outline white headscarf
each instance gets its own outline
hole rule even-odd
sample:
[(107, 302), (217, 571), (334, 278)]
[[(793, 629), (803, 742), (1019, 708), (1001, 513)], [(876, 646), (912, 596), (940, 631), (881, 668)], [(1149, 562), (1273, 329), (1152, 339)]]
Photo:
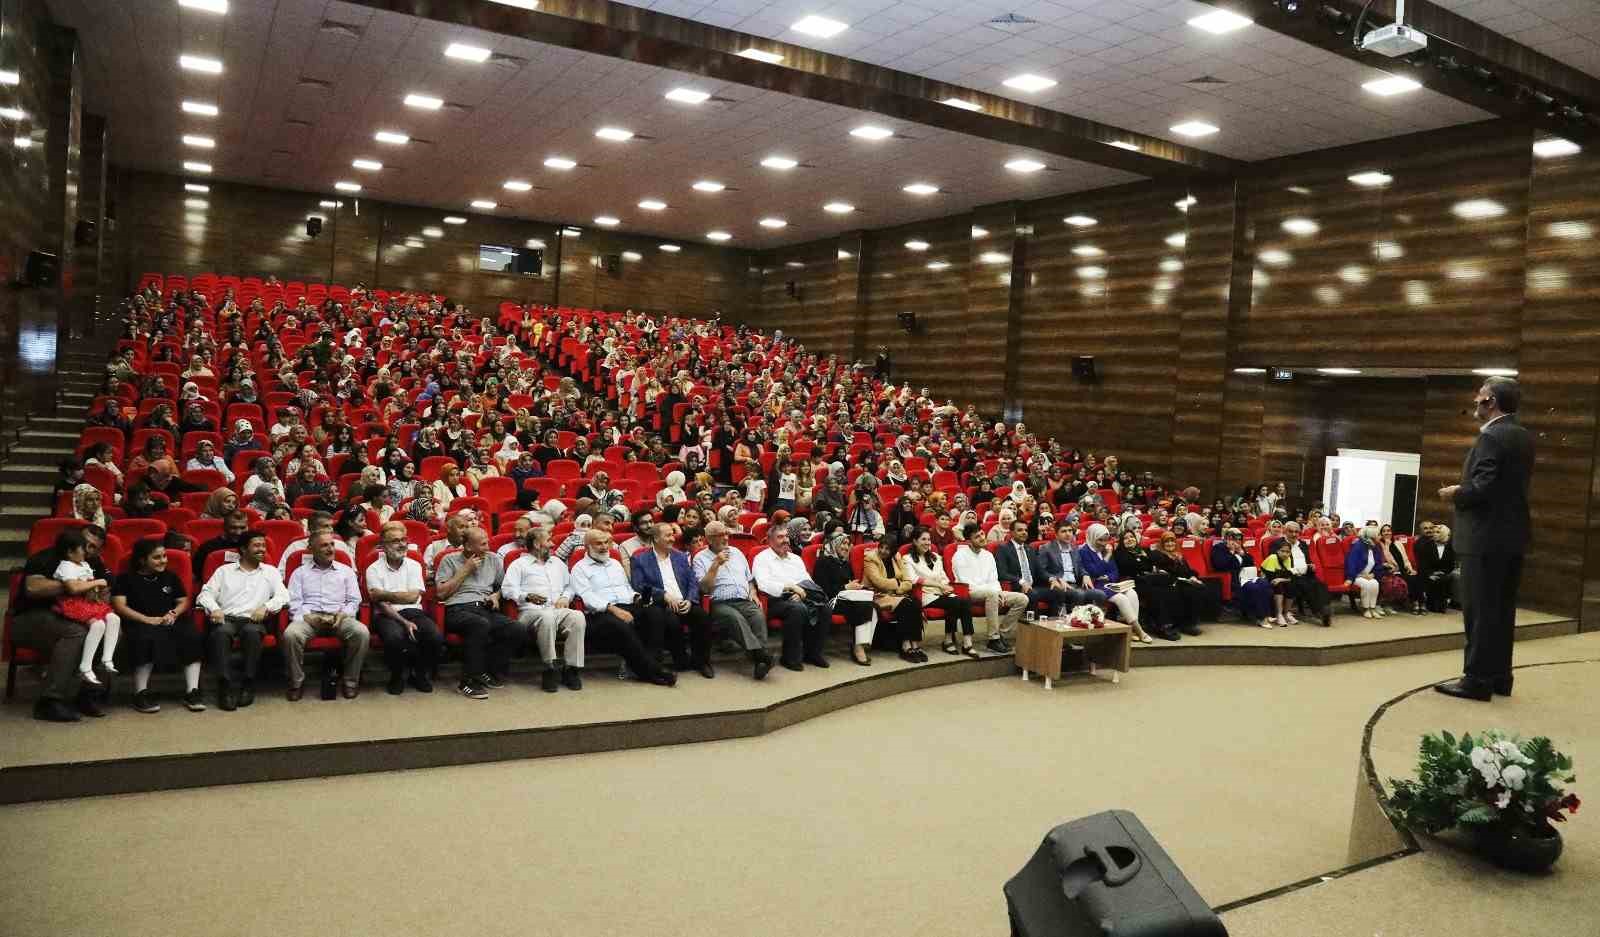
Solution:
[(1085, 542), (1098, 552), (1098, 550), (1095, 546), (1101, 539), (1110, 537), (1110, 532), (1104, 524), (1096, 523), (1089, 526), (1086, 532), (1085, 538)]

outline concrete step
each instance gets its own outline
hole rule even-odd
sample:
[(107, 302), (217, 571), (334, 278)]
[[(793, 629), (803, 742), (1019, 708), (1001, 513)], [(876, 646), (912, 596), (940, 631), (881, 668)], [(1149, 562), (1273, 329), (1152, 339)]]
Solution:
[(8, 528), (0, 528), (0, 558), (8, 557), (25, 559), (27, 545), (30, 534), (29, 528), (12, 529)]
[(47, 515), (48, 509), (42, 504), (10, 505), (0, 505), (0, 530), (7, 529), (29, 529), (35, 521)]
[(13, 455), (0, 468), (0, 492), (10, 492), (15, 485), (44, 485), (48, 491), (52, 488), (59, 473), (59, 455), (44, 461), (20, 461)]
[(84, 426), (84, 422), (81, 418), (58, 416), (29, 416), (24, 434), (30, 434), (37, 431), (51, 433), (69, 433), (75, 438), (79, 436)]
[[(54, 475), (43, 476), (43, 481), (34, 481), (31, 473), (25, 476), (20, 473), (13, 475), (5, 474), (5, 470), (0, 469), (0, 506), (18, 505), (30, 507), (37, 511), (47, 511), (50, 507), (54, 481)], [(29, 481), (14, 481), (13, 478), (29, 478)]]
[(36, 425), (37, 421), (31, 419), (21, 432), (21, 438), (31, 446), (53, 447), (64, 446), (70, 451), (75, 449), (80, 432), (69, 429), (47, 428)]
[(26, 445), (14, 446), (10, 451), (8, 462), (31, 463), (44, 462), (53, 466), (61, 458), (72, 454), (75, 447), (73, 441), (63, 441), (40, 439), (24, 430), (24, 439)]

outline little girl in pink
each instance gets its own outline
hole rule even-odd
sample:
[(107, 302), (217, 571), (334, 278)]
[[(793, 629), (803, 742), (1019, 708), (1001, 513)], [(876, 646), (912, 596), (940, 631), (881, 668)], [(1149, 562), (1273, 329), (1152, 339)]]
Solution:
[(64, 592), (55, 605), (56, 612), (64, 617), (88, 626), (79, 669), (80, 676), (85, 682), (96, 685), (102, 684), (92, 667), (96, 648), (100, 648), (102, 666), (108, 673), (115, 674), (113, 655), (120, 633), (120, 618), (112, 610), (108, 602), (110, 586), (105, 579), (97, 578), (92, 567), (86, 563), (85, 546), (80, 538), (68, 546), (54, 573), (54, 578), (63, 583)]

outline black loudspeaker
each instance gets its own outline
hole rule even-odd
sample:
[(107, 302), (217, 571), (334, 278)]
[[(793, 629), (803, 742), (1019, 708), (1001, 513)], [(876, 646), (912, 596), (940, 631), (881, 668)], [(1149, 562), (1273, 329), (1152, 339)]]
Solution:
[(917, 325), (916, 313), (912, 312), (902, 312), (897, 314), (897, 318), (902, 329), (907, 333), (911, 333), (915, 332)]
[(621, 275), (622, 267), (622, 257), (620, 253), (611, 253), (603, 256), (602, 261), (603, 268), (608, 275), (616, 277)]
[(1050, 831), (1027, 864), (1004, 887), (1012, 937), (1103, 937), (1227, 937), (1226, 928), (1136, 816), (1127, 811), (1111, 810), (1067, 823)]
[(42, 287), (55, 285), (59, 281), (60, 271), (59, 257), (55, 254), (43, 251), (31, 251), (24, 262), (21, 279), (22, 285), (30, 287)]
[(1095, 358), (1091, 356), (1075, 356), (1071, 366), (1072, 375), (1084, 381), (1095, 381), (1098, 376)]
[(785, 284), (785, 292), (788, 297), (798, 299), (800, 292), (797, 282), (793, 280), (788, 280)]
[(543, 251), (538, 249), (524, 249), (518, 251), (513, 261), (513, 270), (520, 275), (535, 277), (542, 277), (543, 263)]
[(90, 219), (82, 219), (77, 222), (74, 233), (75, 244), (79, 246), (93, 245), (98, 239), (98, 230), (97, 221)]
[(323, 221), (321, 217), (313, 216), (306, 219), (306, 233), (308, 237), (315, 238), (319, 236), (322, 231), (323, 225)]

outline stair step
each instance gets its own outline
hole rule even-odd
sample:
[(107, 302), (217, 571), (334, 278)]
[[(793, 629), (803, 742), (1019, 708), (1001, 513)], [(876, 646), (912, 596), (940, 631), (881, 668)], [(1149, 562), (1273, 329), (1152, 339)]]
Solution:
[(80, 435), (84, 424), (81, 419), (59, 416), (30, 416), (24, 433), (31, 434), (36, 431), (69, 433), (76, 437)]
[(61, 457), (72, 454), (75, 448), (74, 443), (53, 443), (43, 440), (37, 440), (35, 434), (28, 433), (24, 437), (29, 441), (29, 445), (14, 447), (10, 452), (10, 459), (22, 462), (37, 462), (41, 460), (58, 461)]

